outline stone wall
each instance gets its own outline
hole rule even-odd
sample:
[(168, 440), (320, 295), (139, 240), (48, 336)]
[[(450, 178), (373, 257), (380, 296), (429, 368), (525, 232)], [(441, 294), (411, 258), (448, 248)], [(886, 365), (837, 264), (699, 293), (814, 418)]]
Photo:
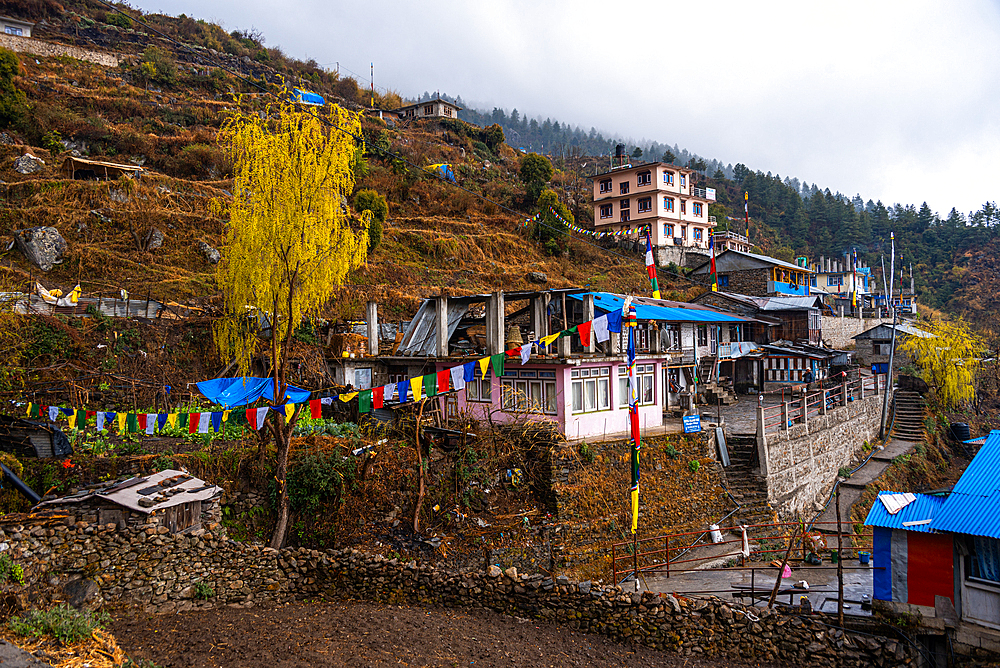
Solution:
[(852, 337), (880, 324), (891, 324), (892, 319), (876, 318), (860, 318), (829, 316), (823, 315), (822, 320), (822, 339), (827, 346), (839, 349), (855, 346), (855, 341)]
[(724, 287), (720, 284), (719, 289), (726, 292), (752, 296), (768, 296), (768, 283), (771, 269), (764, 268), (743, 270), (724, 272), (728, 277), (728, 285)]
[(0, 34), (0, 46), (17, 52), (46, 57), (55, 56), (68, 56), (80, 60), (90, 62), (107, 67), (118, 67), (120, 60), (116, 54), (107, 52), (90, 50), (77, 47), (51, 43), (31, 38), (21, 37), (4, 34)]
[(704, 249), (698, 248), (689, 248), (674, 246), (656, 246), (656, 261), (659, 266), (666, 266), (672, 263), (680, 267), (696, 267), (702, 265), (710, 259), (708, 252)]
[(793, 424), (786, 430), (767, 434), (763, 441), (758, 436), (762, 473), (766, 478), (768, 498), (780, 515), (793, 515), (803, 510), (811, 510), (814, 503), (824, 501), (840, 468), (849, 464), (861, 450), (864, 441), (877, 438), (883, 398), (882, 393), (855, 400), (847, 405), (830, 409), (827, 415), (810, 416), (806, 424)]
[[(817, 617), (786, 616), (772, 610), (743, 607), (712, 598), (681, 599), (665, 594), (624, 592), (622, 588), (541, 575), (519, 575), (515, 569), (448, 571), (415, 562), (403, 563), (354, 551), (276, 550), (229, 541), (222, 533), (207, 532), (189, 536), (165, 535), (152, 526), (138, 532), (117, 531), (112, 525), (52, 524), (48, 526), (6, 527), (2, 544), (25, 569), (29, 591), (35, 595), (73, 581), (73, 591), (81, 592), (80, 578), (89, 578), (101, 588), (90, 600), (134, 605), (148, 612), (170, 612), (224, 604), (248, 607), (287, 600), (325, 595), (385, 603), (484, 607), (507, 614), (565, 624), (572, 628), (688, 655), (723, 656), (741, 660), (779, 660), (797, 665), (836, 666), (907, 665), (916, 660), (909, 644), (890, 638), (833, 629)], [(211, 600), (198, 600), (199, 582), (215, 589)]]

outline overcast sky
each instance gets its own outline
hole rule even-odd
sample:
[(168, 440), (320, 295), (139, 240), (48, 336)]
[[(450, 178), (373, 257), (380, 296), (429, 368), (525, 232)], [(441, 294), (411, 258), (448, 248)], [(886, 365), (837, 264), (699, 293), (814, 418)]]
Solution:
[(1000, 0), (819, 2), (673, 1), (630, 2), (538, 0), (424, 0), (420, 2), (345, 2), (333, 0), (137, 0), (142, 10), (187, 15), (219, 22), (228, 30), (254, 27), (290, 55), (362, 74), (366, 85), (370, 62), (375, 61), (375, 83), (411, 98), (436, 89), (488, 110), (497, 106), (618, 135), (676, 144), (703, 156), (799, 179), (848, 194), (890, 203), (927, 203), (944, 216), (954, 206), (965, 214), (1000, 195)]

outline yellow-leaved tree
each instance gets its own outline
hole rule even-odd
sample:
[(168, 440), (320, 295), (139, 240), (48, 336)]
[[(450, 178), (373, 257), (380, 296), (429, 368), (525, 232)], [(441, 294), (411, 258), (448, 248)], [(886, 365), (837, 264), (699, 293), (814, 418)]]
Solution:
[(970, 329), (963, 320), (933, 320), (921, 323), (918, 327), (932, 336), (909, 335), (899, 348), (909, 354), (920, 369), (923, 379), (933, 387), (941, 403), (947, 408), (956, 408), (975, 398), (977, 373), (987, 349), (982, 338)]
[[(354, 225), (341, 203), (354, 189), (355, 138), (361, 135), (360, 116), (333, 104), (315, 111), (300, 111), (293, 103), (282, 102), (270, 105), (262, 112), (238, 108), (220, 130), (219, 141), (232, 158), (234, 169), (234, 192), (228, 207), (227, 241), (216, 275), (224, 300), (224, 316), (217, 321), (213, 334), (222, 358), (238, 361), (243, 376), (248, 374), (252, 359), (259, 352), (269, 352), (276, 405), (285, 403), (287, 365), (293, 334), (307, 316), (318, 311), (328, 300), (333, 288), (344, 283), (349, 271), (366, 260), (370, 212)], [(277, 448), (275, 476), (278, 484), (278, 513), (271, 546), (277, 549), (284, 544), (290, 513), (287, 480), (291, 431), (300, 414), (298, 409), (290, 416), (272, 410), (267, 422)], [(218, 202), (217, 211), (222, 214), (227, 205)]]

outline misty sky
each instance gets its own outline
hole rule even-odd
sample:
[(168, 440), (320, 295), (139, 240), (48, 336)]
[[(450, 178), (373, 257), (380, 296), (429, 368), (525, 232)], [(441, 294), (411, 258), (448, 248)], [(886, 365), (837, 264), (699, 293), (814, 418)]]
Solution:
[(374, 60), (376, 83), (411, 98), (438, 89), (486, 110), (498, 106), (623, 136), (677, 144), (703, 156), (807, 181), (849, 195), (891, 203), (927, 203), (943, 216), (954, 206), (964, 214), (1000, 197), (1000, 1), (975, 0), (882, 2), (627, 2), (494, 0), (490, 1), (344, 2), (336, 0), (137, 0), (142, 9), (218, 21), (228, 30), (254, 27), (263, 33), (268, 46), (280, 45), (286, 54), (361, 74), (366, 86), (369, 63)]

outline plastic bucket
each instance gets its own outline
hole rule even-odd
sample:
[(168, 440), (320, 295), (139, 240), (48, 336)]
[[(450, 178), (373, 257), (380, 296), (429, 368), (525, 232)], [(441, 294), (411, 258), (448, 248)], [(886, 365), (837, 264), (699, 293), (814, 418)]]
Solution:
[(870, 564), (871, 560), (871, 553), (862, 551), (858, 553), (859, 558), (861, 565), (866, 565)]
[(831, 551), (830, 557), (831, 563), (836, 564), (839, 562), (839, 555), (837, 551)]
[(712, 523), (709, 527), (711, 539), (712, 543), (719, 543), (723, 542), (723, 536), (718, 525)]

